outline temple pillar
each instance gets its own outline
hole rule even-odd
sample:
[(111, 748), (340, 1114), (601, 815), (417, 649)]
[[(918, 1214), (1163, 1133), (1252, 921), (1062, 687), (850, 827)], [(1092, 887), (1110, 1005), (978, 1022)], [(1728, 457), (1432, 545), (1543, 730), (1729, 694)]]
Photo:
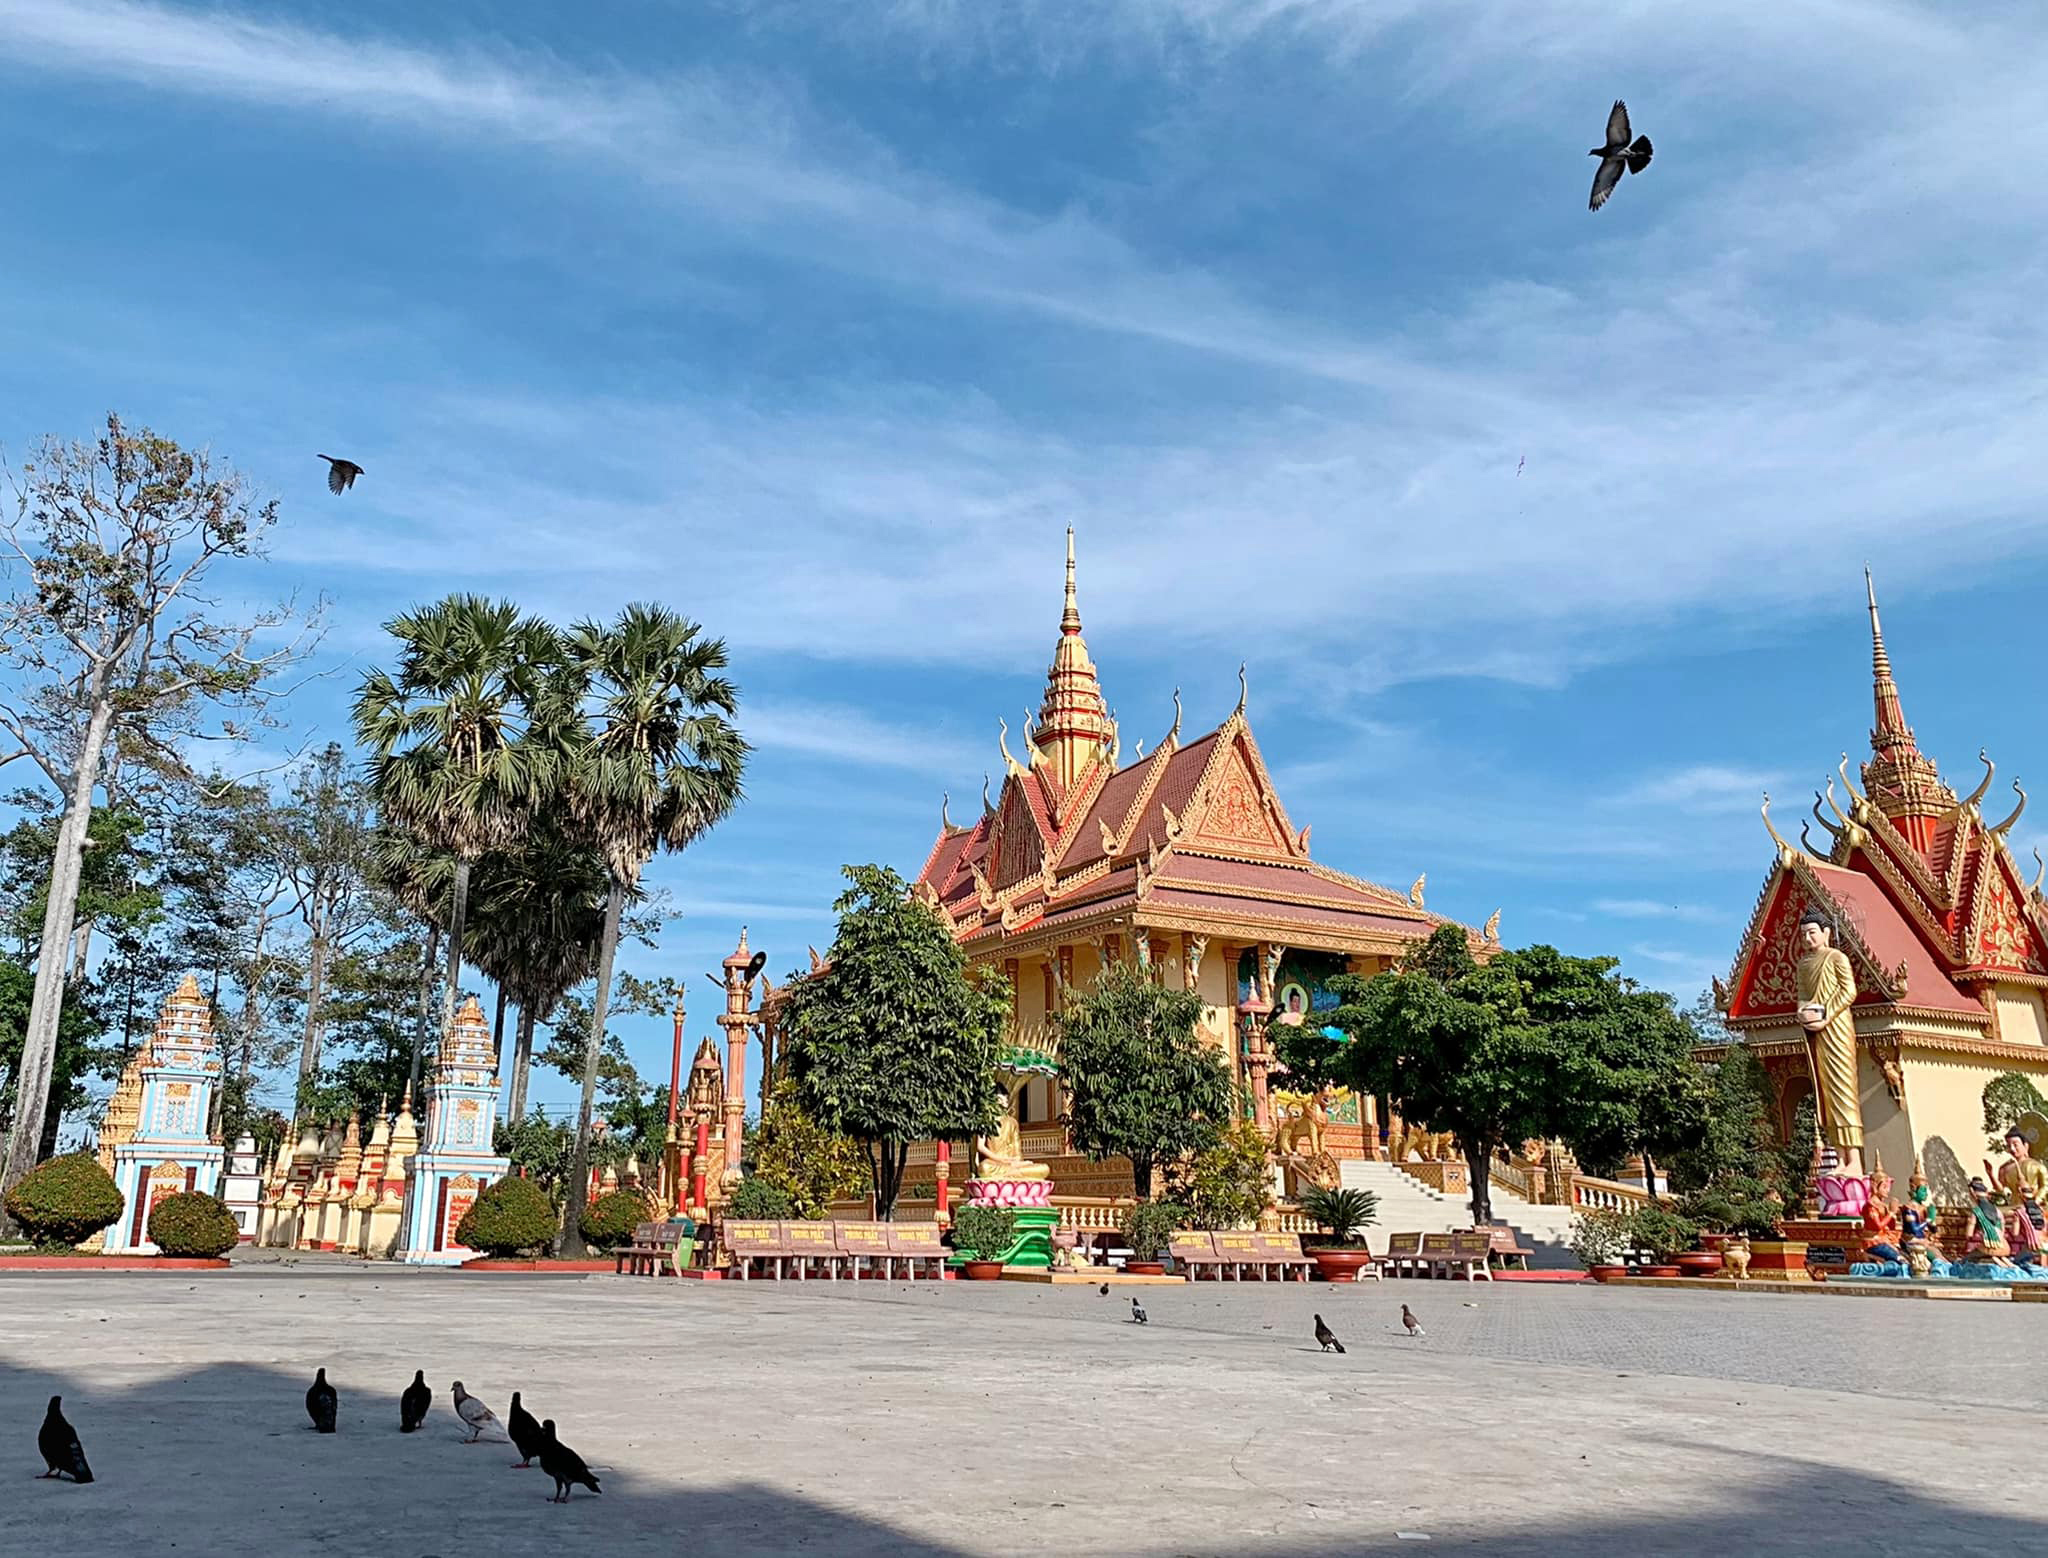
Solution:
[(950, 1163), (950, 1142), (941, 1138), (935, 1145), (935, 1219), (940, 1227), (950, 1226), (949, 1191)]
[(1271, 1109), (1268, 1088), (1268, 1071), (1271, 1061), (1265, 1030), (1265, 1019), (1271, 1004), (1255, 995), (1240, 1003), (1238, 1008), (1245, 1042), (1244, 1066), (1252, 1096), (1255, 1123), (1264, 1132), (1272, 1129)]
[(727, 1009), (716, 1020), (726, 1035), (728, 1052), (725, 1076), (724, 1128), (725, 1150), (721, 1179), (728, 1182), (740, 1177), (745, 1108), (744, 1087), (746, 1041), (753, 1020), (750, 1009), (753, 968), (744, 925), (736, 949), (723, 963)]
[(678, 1123), (682, 1081), (682, 1057), (685, 1023), (685, 999), (679, 984), (673, 1016), (672, 1072), (667, 1114), (667, 1123), (659, 1172), (658, 1198), (664, 1208), (680, 1211), (682, 1203), (681, 1142)]
[(691, 1172), (689, 1216), (701, 1220), (708, 1215), (706, 1184), (710, 1137), (710, 1122), (708, 1114), (699, 1117), (696, 1123), (695, 1141)]

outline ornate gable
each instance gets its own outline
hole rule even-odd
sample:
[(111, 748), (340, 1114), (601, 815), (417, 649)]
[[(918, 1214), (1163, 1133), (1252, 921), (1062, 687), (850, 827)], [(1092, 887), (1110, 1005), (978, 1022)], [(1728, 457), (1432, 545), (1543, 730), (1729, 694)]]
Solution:
[(1240, 718), (1232, 739), (1220, 742), (1199, 790), (1194, 815), (1186, 819), (1184, 845), (1195, 849), (1286, 860), (1306, 854), (1291, 830)]
[(1969, 926), (1969, 943), (1964, 950), (1966, 962), (2038, 976), (2048, 976), (2048, 957), (2044, 957), (2041, 940), (2030, 916), (2023, 910), (2024, 892), (2002, 846), (1988, 843), (1979, 864), (1980, 884)]
[(1040, 828), (1036, 810), (1026, 792), (1027, 778), (1012, 775), (1005, 783), (999, 807), (992, 852), (994, 856), (992, 883), (998, 892), (1039, 873), (1045, 855), (1045, 840)]

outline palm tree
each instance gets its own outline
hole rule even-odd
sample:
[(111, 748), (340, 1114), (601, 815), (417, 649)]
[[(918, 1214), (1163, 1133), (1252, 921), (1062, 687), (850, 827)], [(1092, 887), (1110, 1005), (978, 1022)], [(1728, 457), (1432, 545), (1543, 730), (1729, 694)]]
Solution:
[(507, 1119), (523, 1118), (535, 1023), (548, 1021), (563, 996), (593, 975), (602, 937), (610, 878), (603, 858), (586, 842), (565, 835), (557, 823), (540, 817), (516, 849), (485, 857), (476, 868), (468, 943), (473, 964), (496, 982), (519, 1010), (515, 1056), (510, 1074)]
[(372, 751), (370, 782), (382, 816), (454, 860), (447, 933), (448, 947), (440, 1033), (452, 1025), (460, 978), (470, 868), (488, 851), (514, 842), (560, 772), (570, 734), (565, 707), (551, 696), (552, 672), (560, 665), (561, 640), (546, 622), (521, 615), (515, 605), (468, 595), (453, 595), (433, 606), (395, 618), (386, 628), (401, 644), (397, 675), (375, 670), (365, 677), (352, 711), (359, 741)]
[(658, 605), (632, 604), (608, 627), (583, 621), (565, 635), (566, 656), (584, 695), (589, 730), (569, 772), (566, 792), (571, 812), (587, 837), (604, 855), (609, 877), (591, 1028), (584, 1060), (581, 1101), (565, 1219), (565, 1250), (581, 1252), (580, 1217), (587, 1194), (595, 1090), (622, 911), (645, 866), (659, 848), (679, 852), (729, 813), (741, 798), (743, 769), (749, 748), (728, 718), (736, 713), (736, 688), (719, 673), (728, 663), (724, 641), (699, 638), (699, 625)]

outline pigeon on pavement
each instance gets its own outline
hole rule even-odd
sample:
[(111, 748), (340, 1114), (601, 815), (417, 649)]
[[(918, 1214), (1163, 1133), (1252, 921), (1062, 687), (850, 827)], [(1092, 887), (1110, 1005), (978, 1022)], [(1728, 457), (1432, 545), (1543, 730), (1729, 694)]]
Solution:
[(1133, 1296), (1131, 1300), (1131, 1320), (1135, 1323), (1142, 1325), (1148, 1323), (1148, 1317), (1137, 1297)]
[(363, 468), (352, 461), (323, 455), (318, 456), (330, 464), (327, 483), (332, 494), (339, 495), (352, 486), (354, 479), (363, 473)]
[(1409, 1335), (1420, 1338), (1426, 1334), (1416, 1317), (1404, 1302), (1401, 1309), (1401, 1315), (1403, 1323)]
[(539, 1422), (523, 1407), (520, 1392), (512, 1393), (507, 1423), (508, 1435), (521, 1454), (522, 1459), (514, 1469), (526, 1469), (542, 1448), (544, 1438)]
[(1340, 1354), (1346, 1352), (1343, 1344), (1328, 1327), (1319, 1314), (1314, 1314), (1314, 1336), (1324, 1352), (1334, 1351)]
[(62, 1414), (60, 1396), (54, 1395), (49, 1400), (46, 1416), (38, 1433), (38, 1447), (48, 1467), (42, 1477), (52, 1479), (66, 1474), (76, 1483), (91, 1483), (94, 1479), (76, 1432)]
[(1110, 1292), (1110, 1286), (1107, 1282), (1100, 1285), (1099, 1292), (1101, 1296), (1108, 1296)]
[(542, 1469), (555, 1481), (556, 1491), (550, 1502), (567, 1503), (572, 1487), (579, 1484), (588, 1487), (593, 1494), (601, 1493), (598, 1481), (578, 1454), (561, 1443), (557, 1437), (554, 1421), (550, 1418), (541, 1424), (542, 1438), (539, 1453)]
[(457, 1413), (470, 1428), (470, 1438), (464, 1443), (475, 1443), (487, 1429), (502, 1429), (493, 1413), (481, 1400), (466, 1393), (461, 1382), (456, 1380), (451, 1387), (451, 1394)]
[(421, 1425), (431, 1405), (431, 1389), (424, 1380), (423, 1370), (416, 1370), (415, 1379), (401, 1395), (401, 1431), (407, 1433), (415, 1432)]
[(1648, 136), (1639, 136), (1630, 142), (1631, 127), (1625, 104), (1618, 99), (1613, 105), (1607, 125), (1605, 146), (1592, 148), (1589, 154), (1601, 158), (1592, 189), (1589, 208), (1597, 212), (1609, 198), (1625, 171), (1639, 174), (1651, 163), (1653, 147)]
[(315, 1382), (306, 1391), (306, 1407), (315, 1429), (322, 1433), (335, 1433), (337, 1428), (338, 1394), (327, 1381), (324, 1366), (317, 1370)]

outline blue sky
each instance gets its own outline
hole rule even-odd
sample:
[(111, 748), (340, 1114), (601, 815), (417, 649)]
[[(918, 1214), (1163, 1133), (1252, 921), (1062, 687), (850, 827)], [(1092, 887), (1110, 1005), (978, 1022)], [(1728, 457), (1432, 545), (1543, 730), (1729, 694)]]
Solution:
[[(1159, 738), (1180, 685), (1193, 729), (1223, 718), (1248, 660), (1255, 730), (1319, 859), (1401, 887), (1426, 870), (1431, 908), (1591, 953), (1688, 998), (1727, 962), (1769, 857), (1756, 797), (1769, 786), (1790, 816), (1871, 720), (1861, 564), (1874, 566), (1909, 719), (1951, 778), (1988, 744), (2002, 776), (2048, 778), (2035, 694), (2048, 549), (2042, 527), (2048, 22), (2034, 5), (1417, 3), (1322, 0), (846, 0), (224, 7), (0, 0), (0, 439), (15, 456), (46, 431), (84, 437), (108, 408), (217, 451), (284, 507), (275, 561), (237, 586), (330, 595), (329, 676), (295, 705), (295, 741), (343, 734), (345, 701), (392, 611), (457, 588), (503, 594), (561, 620), (653, 595), (729, 638), (757, 753), (745, 808), (710, 840), (653, 870), (685, 915), (635, 969), (692, 980), (692, 1037), (711, 1030), (710, 969), (746, 920), (779, 972), (826, 942), (841, 861), (920, 862), (947, 788), (966, 815), (996, 758), (996, 721), (1037, 703), (1057, 624), (1063, 527), (1078, 527), (1086, 630), (1128, 740)], [(1588, 214), (1592, 146), (1617, 95), (1658, 146), (1653, 167)], [(326, 494), (316, 451), (353, 456), (368, 474), (343, 500)], [(632, 1030), (635, 1057), (660, 1068), (659, 1025)]]

